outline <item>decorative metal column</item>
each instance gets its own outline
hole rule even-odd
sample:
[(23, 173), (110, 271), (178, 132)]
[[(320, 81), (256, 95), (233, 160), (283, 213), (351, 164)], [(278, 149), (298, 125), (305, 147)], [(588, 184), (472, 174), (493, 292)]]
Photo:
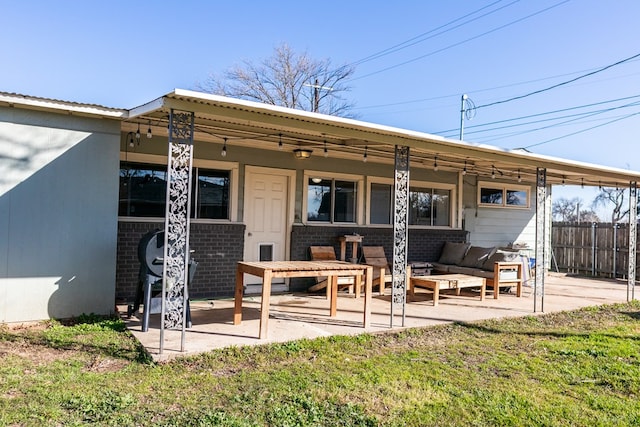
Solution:
[(181, 327), (182, 332), (181, 345), (181, 351), (184, 351), (188, 300), (188, 291), (189, 239), (193, 149), (194, 113), (190, 112), (182, 112), (171, 109), (169, 121), (169, 146), (167, 176), (167, 186), (163, 272), (163, 293), (159, 353), (163, 352), (165, 328), (174, 329)]
[(395, 183), (394, 194), (394, 214), (393, 218), (394, 222), (393, 235), (394, 241), (393, 254), (392, 291), (390, 327), (394, 327), (394, 306), (401, 306), (402, 310), (402, 325), (404, 328), (405, 322), (405, 316), (407, 285), (406, 280), (407, 247), (408, 231), (409, 182), (409, 147), (403, 146), (395, 146), (395, 174), (394, 179)]
[(541, 311), (544, 311), (544, 281), (546, 265), (545, 253), (547, 236), (546, 229), (546, 169), (542, 168), (537, 168), (536, 193), (536, 228), (535, 269), (534, 292), (534, 312), (537, 312), (537, 302), (539, 297), (541, 300)]
[(635, 182), (630, 182), (629, 205), (629, 240), (628, 265), (627, 301), (634, 300), (635, 298), (636, 259), (637, 241), (637, 183)]

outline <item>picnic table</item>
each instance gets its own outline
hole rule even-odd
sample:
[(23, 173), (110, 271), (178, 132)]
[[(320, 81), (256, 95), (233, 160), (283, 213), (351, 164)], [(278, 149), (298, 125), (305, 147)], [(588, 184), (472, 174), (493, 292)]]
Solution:
[(371, 310), (372, 282), (373, 270), (371, 266), (338, 261), (270, 261), (266, 262), (237, 262), (234, 314), (234, 325), (239, 325), (242, 320), (242, 308), (244, 285), (244, 273), (262, 277), (261, 308), (259, 338), (266, 338), (268, 325), (271, 284), (273, 278), (316, 277), (328, 277), (328, 286), (330, 286), (330, 316), (335, 318), (337, 311), (338, 276), (354, 276), (356, 284), (356, 289), (360, 289), (363, 277), (365, 282), (365, 291), (363, 321), (363, 327), (366, 328), (370, 326)]

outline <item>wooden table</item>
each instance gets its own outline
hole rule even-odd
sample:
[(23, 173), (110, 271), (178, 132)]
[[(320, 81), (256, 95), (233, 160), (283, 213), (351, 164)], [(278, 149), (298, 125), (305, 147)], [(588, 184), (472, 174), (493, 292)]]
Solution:
[(370, 324), (371, 310), (372, 280), (373, 272), (372, 266), (336, 261), (272, 261), (268, 262), (238, 262), (236, 274), (235, 302), (234, 311), (234, 324), (239, 325), (242, 320), (242, 309), (244, 282), (244, 273), (262, 277), (261, 312), (259, 338), (266, 338), (267, 333), (272, 278), (315, 277), (328, 277), (327, 282), (330, 287), (330, 316), (335, 317), (337, 309), (337, 276), (355, 276), (356, 289), (359, 293), (363, 276), (365, 280), (365, 290), (363, 328), (367, 328)]
[(456, 295), (460, 295), (460, 289), (470, 287), (480, 287), (480, 301), (484, 300), (486, 288), (486, 280), (485, 278), (461, 274), (446, 274), (444, 275), (420, 276), (415, 276), (410, 278), (410, 295), (414, 295), (414, 287), (418, 286), (427, 288), (433, 291), (433, 305), (436, 306), (438, 305), (440, 290), (452, 289), (456, 289)]

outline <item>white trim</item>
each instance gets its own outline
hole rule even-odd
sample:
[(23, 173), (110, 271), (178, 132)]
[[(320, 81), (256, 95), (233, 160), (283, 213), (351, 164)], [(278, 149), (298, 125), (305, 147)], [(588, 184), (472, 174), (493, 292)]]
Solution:
[[(477, 183), (477, 206), (484, 208), (514, 209), (518, 209), (522, 210), (531, 208), (531, 187), (526, 185), (521, 185), (501, 182), (479, 181)], [(497, 204), (481, 203), (481, 191), (483, 188), (499, 190), (502, 190), (502, 204)], [(510, 205), (506, 203), (506, 191), (509, 190), (522, 191), (526, 192), (526, 206), (516, 205)]]
[[(331, 225), (341, 226), (350, 225), (363, 225), (365, 216), (364, 211), (365, 197), (364, 199), (365, 178), (363, 175), (338, 173), (323, 171), (305, 170), (303, 176), (302, 209), (301, 216), (302, 214), (301, 223), (308, 225), (320, 225), (324, 226)], [(334, 222), (308, 221), (308, 182), (310, 178), (320, 178), (330, 180), (341, 180), (356, 182), (356, 222)]]

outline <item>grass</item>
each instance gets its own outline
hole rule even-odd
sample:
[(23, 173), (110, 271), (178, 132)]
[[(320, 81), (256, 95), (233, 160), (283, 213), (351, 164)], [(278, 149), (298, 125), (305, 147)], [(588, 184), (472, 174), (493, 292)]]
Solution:
[(0, 327), (0, 426), (72, 426), (79, 425), (148, 426), (508, 426), (639, 426), (640, 418), (640, 303), (635, 302), (539, 316), (406, 330), (399, 333), (326, 338), (252, 347), (233, 347), (155, 365), (119, 320), (87, 316), (65, 324), (53, 321), (26, 327)]

